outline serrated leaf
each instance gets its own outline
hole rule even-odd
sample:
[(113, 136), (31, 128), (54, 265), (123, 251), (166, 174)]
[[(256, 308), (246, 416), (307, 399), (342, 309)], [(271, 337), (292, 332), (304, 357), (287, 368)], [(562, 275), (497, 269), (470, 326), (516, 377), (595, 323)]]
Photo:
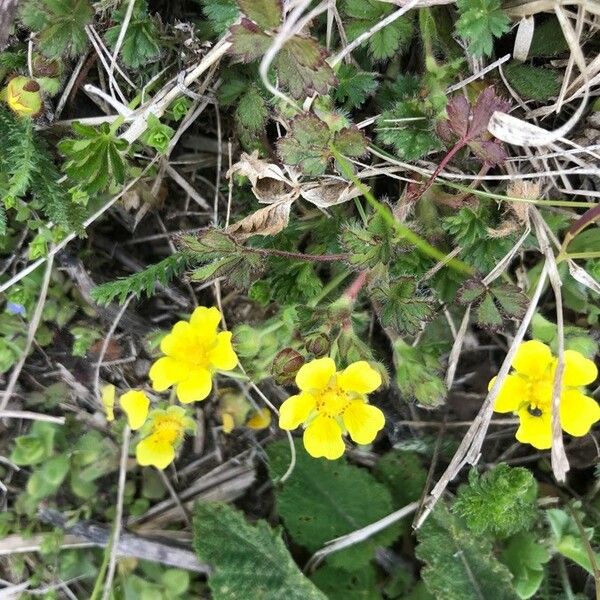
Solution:
[(342, 246), (350, 255), (348, 260), (351, 265), (360, 268), (371, 268), (380, 263), (387, 264), (390, 260), (393, 250), (393, 231), (385, 219), (378, 212), (370, 218), (367, 228), (356, 222), (349, 222), (342, 225), (341, 242)]
[(239, 8), (236, 0), (202, 0), (203, 11), (215, 33), (219, 36), (223, 34), (239, 17)]
[(361, 130), (355, 127), (347, 127), (335, 133), (333, 141), (334, 148), (343, 155), (353, 157), (360, 157), (365, 155), (367, 151), (368, 140)]
[(239, 7), (243, 13), (256, 23), (263, 29), (275, 29), (280, 25), (282, 18), (282, 4), (280, 0), (238, 0)]
[(569, 50), (569, 46), (566, 40), (561, 26), (557, 18), (553, 15), (546, 15), (547, 19), (540, 23), (536, 21), (535, 28), (528, 55), (531, 57), (544, 57), (548, 58), (556, 56)]
[(329, 600), (381, 600), (382, 596), (377, 584), (377, 574), (373, 566), (368, 565), (360, 569), (353, 570), (350, 577), (348, 572), (338, 568), (326, 564), (320, 568), (311, 576), (311, 580), (326, 594)]
[(378, 84), (375, 73), (359, 71), (354, 65), (348, 64), (341, 64), (336, 74), (338, 82), (334, 90), (335, 99), (339, 102), (344, 103), (345, 107), (350, 108), (356, 108), (362, 105), (366, 100), (377, 88)]
[(509, 18), (502, 10), (500, 0), (457, 0), (457, 5), (459, 16), (456, 26), (456, 31), (469, 42), (468, 50), (474, 57), (491, 56), (493, 49), (493, 40), (509, 30), (510, 22)]
[(421, 571), (422, 578), (429, 591), (437, 598), (448, 600), (479, 600), (491, 598), (495, 600), (514, 600), (518, 598), (511, 585), (511, 575), (508, 569), (493, 556), (491, 542), (484, 538), (478, 538), (456, 517), (451, 514), (442, 502), (438, 502), (435, 509), (417, 532), (419, 543), (416, 549), (416, 556), (427, 565)]
[(232, 45), (228, 52), (239, 62), (248, 63), (252, 62), (263, 56), (272, 43), (272, 39), (262, 31), (258, 25), (246, 18), (242, 18), (240, 23), (232, 26), (230, 30)]
[(414, 335), (420, 331), (424, 323), (430, 320), (434, 314), (434, 309), (431, 303), (431, 298), (418, 293), (415, 279), (407, 276), (398, 279), (392, 283), (376, 286), (371, 292), (371, 297), (377, 308), (379, 318), (383, 327), (390, 327), (402, 335)]
[(278, 152), (283, 162), (290, 165), (297, 165), (308, 175), (321, 175), (326, 171), (331, 155), (329, 144), (331, 133), (326, 124), (313, 114), (303, 114), (293, 119), (290, 124), (290, 130), (285, 137), (278, 140)]
[(401, 100), (390, 110), (383, 113), (377, 121), (377, 138), (379, 143), (393, 147), (399, 157), (408, 160), (416, 160), (428, 153), (441, 147), (439, 140), (432, 129), (433, 119), (425, 110), (422, 102), (417, 99)]
[(475, 311), (475, 319), (478, 325), (489, 330), (496, 331), (501, 328), (503, 321), (503, 317), (500, 311), (495, 304), (491, 293), (487, 292), (479, 302)]
[(516, 592), (522, 600), (526, 600), (534, 595), (539, 588), (544, 577), (544, 564), (550, 560), (550, 555), (547, 549), (537, 541), (536, 535), (530, 532), (521, 532), (511, 538), (501, 555), (501, 560), (511, 571)]
[(266, 102), (255, 85), (249, 85), (241, 96), (235, 113), (237, 122), (250, 131), (256, 133), (264, 129), (269, 114)]
[(254, 598), (264, 600), (279, 600), (283, 597), (292, 600), (326, 600), (325, 596), (303, 575), (293, 561), (280, 536), (265, 521), (260, 520), (254, 525), (249, 524), (242, 513), (223, 503), (197, 503), (194, 516), (194, 547), (200, 559), (212, 565), (213, 569), (208, 580), (214, 600), (239, 600), (243, 598)]
[[(336, 462), (312, 458), (307, 454), (299, 440), (295, 440), (297, 459), (294, 471), (288, 480), (276, 490), (277, 509), (289, 533), (296, 542), (312, 552), (322, 547), (327, 541), (348, 533), (384, 517), (393, 510), (391, 496), (388, 490), (374, 479), (366, 470), (350, 465), (343, 458)], [(399, 536), (399, 529), (397, 525), (388, 528), (367, 541), (330, 556), (327, 564), (353, 570), (367, 564), (373, 558), (375, 547), (389, 544)], [(270, 475), (274, 479), (282, 476), (289, 464), (289, 444), (283, 440), (270, 444), (267, 448)]]

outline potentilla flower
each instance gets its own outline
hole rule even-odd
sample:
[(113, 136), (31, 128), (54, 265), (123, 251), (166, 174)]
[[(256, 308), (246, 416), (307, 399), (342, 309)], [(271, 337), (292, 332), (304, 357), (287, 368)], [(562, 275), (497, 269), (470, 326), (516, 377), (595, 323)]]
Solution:
[(212, 378), (215, 371), (230, 371), (238, 365), (238, 358), (232, 347), (231, 341), (232, 333), (224, 331), (217, 331), (222, 316), (217, 308), (198, 307), (194, 311), (189, 321), (179, 321), (173, 327), (170, 333), (163, 338), (160, 348), (165, 355), (154, 363), (148, 373), (154, 390), (161, 392), (176, 384), (177, 398), (184, 404), (205, 399), (210, 394), (212, 387)]
[(102, 403), (104, 408), (107, 421), (110, 422), (114, 421), (115, 418), (114, 413), (115, 400), (116, 394), (116, 387), (112, 384), (107, 384), (102, 388), (101, 393), (101, 397)]
[[(523, 342), (519, 347), (512, 362), (513, 372), (507, 376), (495, 401), (494, 410), (500, 413), (515, 412), (519, 417), (520, 425), (516, 433), (516, 439), (521, 442), (530, 444), (538, 449), (549, 449), (552, 444), (552, 400), (554, 379), (557, 361), (548, 346), (537, 340)], [(564, 368), (560, 400), (560, 421), (562, 429), (572, 436), (579, 437), (586, 435), (594, 423), (600, 420), (600, 408), (597, 402), (582, 391), (582, 386), (589, 385), (597, 378), (598, 372), (596, 365), (577, 351), (567, 350), (564, 353)], [(489, 389), (494, 385), (496, 378), (490, 380)]]
[(381, 376), (365, 361), (354, 362), (341, 372), (336, 372), (335, 362), (328, 357), (311, 361), (299, 369), (295, 381), (301, 393), (287, 399), (280, 407), (279, 425), (282, 429), (293, 430), (303, 423), (305, 427), (303, 438), (304, 445), (309, 454), (315, 458), (322, 457), (332, 460), (341, 457), (345, 449), (343, 434), (348, 433), (353, 441), (359, 444), (369, 444), (374, 440), (378, 432), (383, 428), (385, 421), (382, 411), (376, 407), (368, 404), (366, 394), (375, 391), (382, 383)]
[(125, 413), (127, 417), (130, 429), (136, 430), (142, 427), (146, 421), (149, 411), (150, 401), (144, 392), (139, 390), (130, 390), (121, 396), (119, 401), (121, 408)]
[(143, 437), (136, 447), (136, 460), (142, 466), (154, 466), (159, 469), (164, 469), (175, 459), (176, 451), (183, 440), (186, 432), (193, 432), (195, 428), (195, 423), (186, 413), (184, 408), (177, 406), (171, 406), (165, 410), (157, 409), (151, 411), (140, 433)]

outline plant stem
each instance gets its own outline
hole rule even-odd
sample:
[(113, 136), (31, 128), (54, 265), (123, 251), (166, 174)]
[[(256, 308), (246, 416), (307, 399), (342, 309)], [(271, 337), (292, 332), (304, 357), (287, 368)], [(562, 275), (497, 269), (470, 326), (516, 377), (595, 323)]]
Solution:
[(314, 255), (286, 251), (274, 249), (256, 248), (245, 246), (242, 251), (251, 252), (265, 257), (274, 256), (312, 262), (335, 262), (347, 260), (350, 255), (348, 254), (336, 254)]
[(319, 294), (308, 303), (308, 307), (315, 307), (344, 281), (350, 275), (350, 271), (343, 271), (338, 274), (327, 284), (324, 287)]
[(360, 272), (354, 281), (350, 286), (344, 293), (344, 297), (353, 302), (355, 301), (360, 291), (366, 282), (368, 274), (368, 270), (365, 270)]

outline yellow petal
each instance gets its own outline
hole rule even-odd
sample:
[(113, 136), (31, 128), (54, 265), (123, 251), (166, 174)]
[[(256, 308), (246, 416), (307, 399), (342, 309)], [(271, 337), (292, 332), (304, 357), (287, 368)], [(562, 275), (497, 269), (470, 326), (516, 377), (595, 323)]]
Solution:
[(303, 391), (321, 390), (325, 388), (335, 373), (336, 369), (334, 361), (328, 357), (313, 360), (301, 367), (298, 372), (295, 379), (297, 386)]
[(196, 328), (216, 330), (222, 319), (222, 315), (217, 307), (209, 307), (198, 306), (191, 315), (190, 321), (191, 325)]
[(290, 397), (280, 406), (279, 423), (279, 428), (286, 430), (291, 430), (295, 429), (301, 424), (305, 422), (309, 415), (316, 405), (316, 399), (309, 393), (304, 392)]
[[(494, 404), (494, 411), (502, 413), (516, 412), (522, 404), (528, 401), (528, 386), (526, 380), (518, 375), (508, 375), (504, 381)], [(497, 377), (495, 377), (488, 383), (488, 390), (491, 390), (496, 381)]]
[(231, 433), (235, 427), (235, 423), (234, 419), (232, 415), (226, 412), (221, 414), (222, 426), (223, 432), (227, 434)]
[(520, 425), (516, 433), (516, 438), (519, 442), (529, 444), (538, 449), (542, 450), (551, 448), (552, 439), (551, 412), (543, 412), (541, 416), (533, 416), (526, 407), (518, 411), (520, 421)]
[(106, 384), (102, 389), (102, 404), (103, 404), (106, 416), (108, 422), (114, 421), (114, 408), (115, 402), (116, 390), (115, 386), (111, 384)]
[(143, 425), (147, 418), (150, 402), (145, 393), (138, 390), (132, 390), (120, 396), (120, 403), (122, 410), (126, 413), (129, 426), (132, 430), (137, 430)]
[(588, 385), (594, 382), (598, 375), (598, 370), (594, 362), (575, 350), (566, 350), (564, 353), (564, 360), (563, 385), (568, 386), (581, 386)]
[(161, 341), (160, 348), (163, 353), (183, 361), (189, 360), (197, 352), (199, 345), (195, 331), (188, 321), (178, 321), (173, 327), (170, 333), (165, 336)]
[(254, 412), (254, 414), (247, 420), (246, 425), (249, 428), (255, 430), (260, 430), (268, 428), (271, 422), (271, 413), (269, 409), (265, 408), (262, 408), (258, 411)]
[(589, 431), (593, 424), (600, 420), (600, 407), (594, 399), (585, 395), (578, 390), (567, 390), (561, 395), (560, 414), (561, 425), (564, 431), (573, 436), (578, 437), (586, 435)]
[(545, 344), (537, 340), (531, 340), (520, 344), (512, 363), (513, 368), (520, 374), (536, 378), (544, 374), (554, 362), (550, 348)]
[(197, 368), (189, 372), (188, 377), (182, 381), (177, 386), (177, 396), (180, 402), (185, 403), (190, 403), (196, 401), (204, 400), (210, 394), (212, 387), (212, 377), (210, 372), (206, 369), (201, 368)]
[(345, 426), (353, 441), (359, 444), (369, 444), (374, 440), (378, 432), (384, 427), (385, 419), (383, 412), (378, 408), (360, 400), (356, 400), (350, 402), (343, 414), (343, 421)]
[(232, 337), (232, 333), (227, 331), (228, 332), (221, 332), (216, 335), (216, 344), (209, 353), (209, 360), (212, 366), (217, 369), (226, 371), (234, 369), (238, 363), (238, 357), (233, 349), (231, 341)]
[(382, 382), (381, 375), (365, 361), (359, 361), (351, 364), (337, 376), (337, 383), (344, 391), (355, 392), (361, 394), (367, 394), (372, 392), (378, 388)]
[(175, 452), (174, 448), (171, 444), (164, 440), (162, 436), (158, 434), (153, 434), (140, 441), (136, 447), (136, 458), (138, 463), (142, 466), (147, 466), (152, 465), (161, 470), (166, 468), (175, 459)]
[(319, 415), (310, 424), (305, 431), (303, 437), (304, 446), (309, 454), (315, 458), (324, 457), (330, 460), (334, 460), (339, 458), (344, 454), (345, 446), (342, 437), (342, 431), (335, 419)]
[(189, 364), (177, 360), (169, 356), (165, 356), (160, 358), (154, 362), (148, 373), (150, 379), (154, 390), (160, 392), (164, 391), (188, 376), (189, 372)]

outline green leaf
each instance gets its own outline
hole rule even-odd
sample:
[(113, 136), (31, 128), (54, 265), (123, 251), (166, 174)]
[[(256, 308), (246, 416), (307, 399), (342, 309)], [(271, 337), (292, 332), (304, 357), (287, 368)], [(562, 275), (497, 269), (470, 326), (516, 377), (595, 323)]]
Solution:
[(535, 28), (528, 55), (531, 57), (545, 57), (550, 58), (569, 51), (569, 46), (565, 38), (560, 24), (557, 18), (553, 15), (546, 15), (546, 19), (540, 23), (536, 18)]
[(252, 62), (263, 56), (272, 43), (272, 39), (262, 31), (258, 25), (246, 18), (242, 18), (240, 23), (232, 26), (230, 30), (232, 46), (229, 50), (229, 54), (233, 56), (236, 61), (246, 63)]
[[(160, 47), (157, 41), (161, 35), (154, 20), (148, 14), (146, 0), (137, 0), (132, 16), (127, 28), (120, 52), (120, 57), (125, 65), (133, 69), (138, 69), (157, 59), (160, 53)], [(106, 39), (111, 49), (115, 48), (120, 33), (127, 9), (127, 2), (114, 14), (114, 20), (117, 24), (106, 31)]]
[(236, 122), (252, 133), (263, 132), (269, 115), (267, 104), (256, 85), (249, 85), (240, 97), (238, 106), (236, 110)]
[(469, 484), (460, 486), (453, 508), (453, 512), (465, 519), (467, 526), (477, 535), (492, 535), (503, 538), (508, 537), (531, 526), (539, 516), (536, 503), (538, 485), (530, 471), (521, 467), (512, 468), (502, 463), (480, 477), (477, 469), (472, 469), (469, 474)]
[[(294, 541), (313, 552), (321, 548), (326, 542), (367, 525), (387, 515), (394, 510), (390, 493), (383, 485), (376, 481), (368, 471), (348, 464), (344, 459), (333, 461), (314, 459), (307, 454), (299, 440), (295, 440), (297, 459), (295, 468), (289, 479), (276, 490), (277, 510)], [(389, 545), (399, 536), (400, 528), (395, 524), (369, 539), (346, 550), (331, 555), (328, 559), (329, 565), (352, 570), (366, 564), (373, 558), (376, 547)], [(270, 444), (267, 448), (269, 459), (269, 472), (272, 479), (276, 479), (283, 475), (289, 464), (290, 456), (288, 442), (284, 440)]]
[(428, 590), (437, 598), (448, 600), (480, 600), (484, 599), (511, 600), (518, 598), (511, 585), (511, 572), (493, 556), (491, 541), (476, 537), (459, 519), (451, 514), (442, 502), (438, 502), (435, 509), (417, 532), (419, 543), (416, 549), (416, 556), (427, 565), (421, 571), (421, 576)]
[[(346, 0), (342, 6), (342, 12), (349, 18), (345, 28), (350, 42), (355, 39), (392, 13), (394, 9), (393, 5), (375, 0)], [(413, 31), (412, 20), (406, 16), (398, 19), (369, 37), (368, 44), (369, 52), (374, 60), (385, 60), (390, 58), (407, 47), (412, 37)]]
[(392, 109), (384, 112), (377, 120), (377, 139), (379, 143), (393, 147), (396, 153), (400, 158), (408, 160), (417, 160), (430, 152), (441, 148), (440, 142), (433, 130), (434, 121), (421, 100), (415, 99), (400, 100)]
[(342, 63), (339, 67), (336, 75), (338, 82), (333, 91), (336, 101), (343, 103), (345, 108), (359, 108), (366, 100), (377, 88), (378, 84), (375, 73), (359, 71), (354, 65)]
[(381, 600), (382, 597), (377, 584), (377, 574), (373, 566), (368, 565), (360, 569), (354, 570), (350, 573), (341, 569), (327, 565), (320, 568), (311, 576), (311, 580), (316, 584), (318, 588), (324, 592), (329, 600)]
[(414, 335), (420, 331), (424, 323), (434, 317), (434, 310), (431, 297), (417, 293), (417, 283), (415, 278), (407, 276), (399, 278), (390, 284), (382, 283), (373, 288), (371, 292), (371, 298), (375, 304), (382, 326), (392, 328), (401, 335)]
[(215, 33), (219, 36), (225, 33), (228, 28), (239, 18), (239, 8), (236, 0), (201, 0), (203, 7), (203, 12)]
[(172, 128), (165, 124), (161, 123), (159, 119), (154, 115), (150, 114), (147, 120), (147, 128), (142, 137), (142, 141), (162, 153), (166, 152), (169, 146), (170, 140), (175, 132)]
[(242, 513), (222, 503), (201, 503), (196, 504), (194, 519), (194, 547), (200, 559), (209, 563), (213, 569), (208, 580), (214, 600), (238, 600), (243, 599), (278, 600), (285, 598), (292, 600), (326, 600), (325, 596), (303, 575), (294, 563), (280, 536), (265, 521), (259, 520), (254, 526), (248, 523)]
[(403, 507), (420, 498), (425, 487), (427, 476), (427, 470), (423, 467), (420, 456), (415, 452), (400, 450), (391, 450), (382, 456), (376, 463), (373, 473), (375, 477), (389, 489), (396, 507)]
[(282, 4), (280, 0), (238, 0), (239, 6), (242, 12), (263, 29), (275, 29), (280, 25), (282, 18)]
[(393, 242), (394, 231), (390, 223), (380, 212), (376, 212), (370, 217), (366, 229), (361, 223), (350, 221), (343, 224), (340, 240), (343, 249), (350, 254), (349, 263), (354, 267), (361, 268), (372, 268), (381, 263), (388, 264), (395, 253), (396, 246)]
[(357, 127), (346, 127), (335, 133), (332, 144), (336, 150), (343, 155), (357, 158), (364, 156), (367, 152), (367, 144), (368, 144), (366, 136)]
[(184, 252), (179, 252), (172, 255), (138, 273), (103, 284), (93, 289), (90, 296), (99, 304), (108, 304), (117, 298), (121, 305), (131, 293), (138, 298), (143, 294), (149, 297), (153, 295), (158, 285), (166, 285), (177, 275), (181, 273), (187, 268), (190, 261), (190, 255)]
[(302, 114), (293, 119), (290, 124), (290, 129), (285, 137), (278, 140), (278, 152), (283, 162), (290, 165), (297, 165), (308, 175), (320, 175), (325, 172), (331, 156), (329, 145), (331, 133), (326, 124), (313, 114)]
[(504, 68), (505, 75), (509, 83), (522, 98), (530, 100), (546, 101), (550, 98), (558, 95), (561, 86), (559, 74), (553, 69), (537, 67), (513, 61)]
[(457, 0), (459, 18), (456, 24), (456, 31), (467, 40), (469, 53), (476, 57), (491, 56), (493, 49), (493, 40), (508, 31), (510, 24), (509, 18), (502, 10), (500, 0)]
[(544, 577), (544, 564), (550, 560), (550, 555), (546, 547), (539, 543), (536, 535), (530, 532), (521, 532), (511, 538), (501, 555), (502, 562), (507, 565), (513, 576), (513, 582), (518, 596), (524, 600), (532, 597), (538, 590)]

